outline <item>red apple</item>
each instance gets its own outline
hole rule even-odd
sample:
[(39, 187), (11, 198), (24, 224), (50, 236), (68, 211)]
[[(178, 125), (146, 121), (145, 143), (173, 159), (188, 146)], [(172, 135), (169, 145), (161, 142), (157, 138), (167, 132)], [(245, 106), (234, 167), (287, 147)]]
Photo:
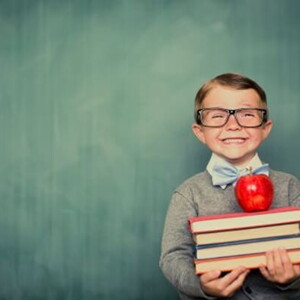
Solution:
[(267, 175), (261, 174), (248, 174), (250, 175), (241, 176), (238, 180), (235, 187), (235, 194), (238, 202), (245, 212), (249, 212), (260, 211), (268, 210), (272, 203), (274, 194), (274, 188), (273, 184), (271, 180)]

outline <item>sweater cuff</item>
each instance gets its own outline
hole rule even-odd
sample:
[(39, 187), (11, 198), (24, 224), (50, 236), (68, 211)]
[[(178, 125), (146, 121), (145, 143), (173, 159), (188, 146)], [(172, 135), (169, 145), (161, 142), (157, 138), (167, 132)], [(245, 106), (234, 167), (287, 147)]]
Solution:
[(290, 283), (286, 284), (275, 284), (275, 286), (279, 289), (283, 291), (299, 289), (300, 287), (300, 277), (296, 279)]

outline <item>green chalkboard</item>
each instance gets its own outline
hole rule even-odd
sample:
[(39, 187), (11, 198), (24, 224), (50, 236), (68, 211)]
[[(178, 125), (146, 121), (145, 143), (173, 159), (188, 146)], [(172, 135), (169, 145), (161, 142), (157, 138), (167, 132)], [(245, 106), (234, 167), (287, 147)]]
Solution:
[(0, 299), (11, 300), (92, 300), (121, 299), (130, 300), (177, 299), (177, 294), (161, 273), (158, 266), (161, 234), (167, 206), (173, 189), (186, 178), (204, 169), (210, 154), (193, 136), (191, 129), (193, 118), (193, 98), (202, 81), (224, 72), (240, 72), (254, 78), (266, 89), (275, 126), (270, 138), (261, 149), (261, 156), (275, 168), (291, 173), (299, 177), (299, 80), (300, 59), (299, 18), (300, 2), (296, 0), (242, 0), (215, 1), (205, 0), (156, 0), (152, 1), (126, 0), (109, 1), (105, 0), (5, 0), (0, 2), (0, 63), (1, 67), (0, 112), (1, 141), (0, 146)]

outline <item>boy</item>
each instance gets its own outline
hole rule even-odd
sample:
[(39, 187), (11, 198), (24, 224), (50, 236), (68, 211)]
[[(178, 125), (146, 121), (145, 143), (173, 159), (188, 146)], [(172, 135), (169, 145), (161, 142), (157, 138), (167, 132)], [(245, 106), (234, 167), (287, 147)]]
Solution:
[[(204, 84), (197, 93), (195, 101), (195, 121), (192, 128), (197, 138), (212, 151), (212, 156), (205, 171), (190, 178), (175, 190), (168, 209), (162, 241), (162, 251), (160, 261), (160, 267), (167, 278), (177, 289), (181, 299), (216, 299), (224, 297), (231, 299), (286, 299), (300, 290), (300, 266), (291, 264), (285, 249), (271, 249), (266, 254), (267, 265), (251, 271), (242, 266), (222, 275), (219, 270), (213, 270), (199, 276), (195, 275), (194, 256), (193, 252), (194, 242), (187, 225), (188, 218), (195, 216), (200, 216), (231, 213), (241, 211), (234, 196), (234, 182), (219, 181), (215, 167), (228, 163), (236, 168), (238, 174), (242, 174), (251, 167), (253, 170), (263, 165), (256, 151), (260, 145), (268, 136), (272, 128), (272, 121), (268, 119), (267, 102), (265, 92), (256, 82), (242, 75), (227, 73), (218, 76)], [(275, 186), (275, 194), (271, 208), (287, 206), (300, 206), (300, 182), (294, 176), (269, 169), (268, 173)]]

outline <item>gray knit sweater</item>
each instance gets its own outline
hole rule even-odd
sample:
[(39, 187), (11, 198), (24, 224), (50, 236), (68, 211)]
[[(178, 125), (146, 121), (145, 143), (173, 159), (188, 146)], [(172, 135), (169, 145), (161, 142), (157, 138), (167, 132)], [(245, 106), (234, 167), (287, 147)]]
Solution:
[[(160, 262), (160, 266), (165, 276), (175, 287), (178, 291), (181, 299), (191, 300), (194, 299), (216, 299), (216, 298), (205, 295), (201, 288), (199, 281), (199, 276), (195, 275), (194, 256), (193, 257), (194, 242), (188, 229), (187, 222), (188, 218), (195, 216), (202, 216), (240, 212), (241, 210), (235, 199), (234, 194), (233, 187), (229, 186), (225, 189), (212, 186), (211, 181), (211, 177), (207, 171), (205, 171), (194, 176), (187, 180), (174, 191), (168, 210), (162, 240), (162, 248)], [(289, 299), (289, 295), (295, 295), (300, 289), (300, 279), (287, 286), (285, 285), (276, 285), (264, 279), (258, 270), (253, 270), (248, 275), (241, 289), (236, 292), (230, 299), (238, 300), (247, 299), (257, 299), (261, 300), (270, 299), (274, 300), (285, 299)], [(288, 206), (300, 206), (300, 182), (294, 176), (281, 172), (270, 170), (270, 176), (275, 186), (275, 196), (273, 201), (272, 208)]]

